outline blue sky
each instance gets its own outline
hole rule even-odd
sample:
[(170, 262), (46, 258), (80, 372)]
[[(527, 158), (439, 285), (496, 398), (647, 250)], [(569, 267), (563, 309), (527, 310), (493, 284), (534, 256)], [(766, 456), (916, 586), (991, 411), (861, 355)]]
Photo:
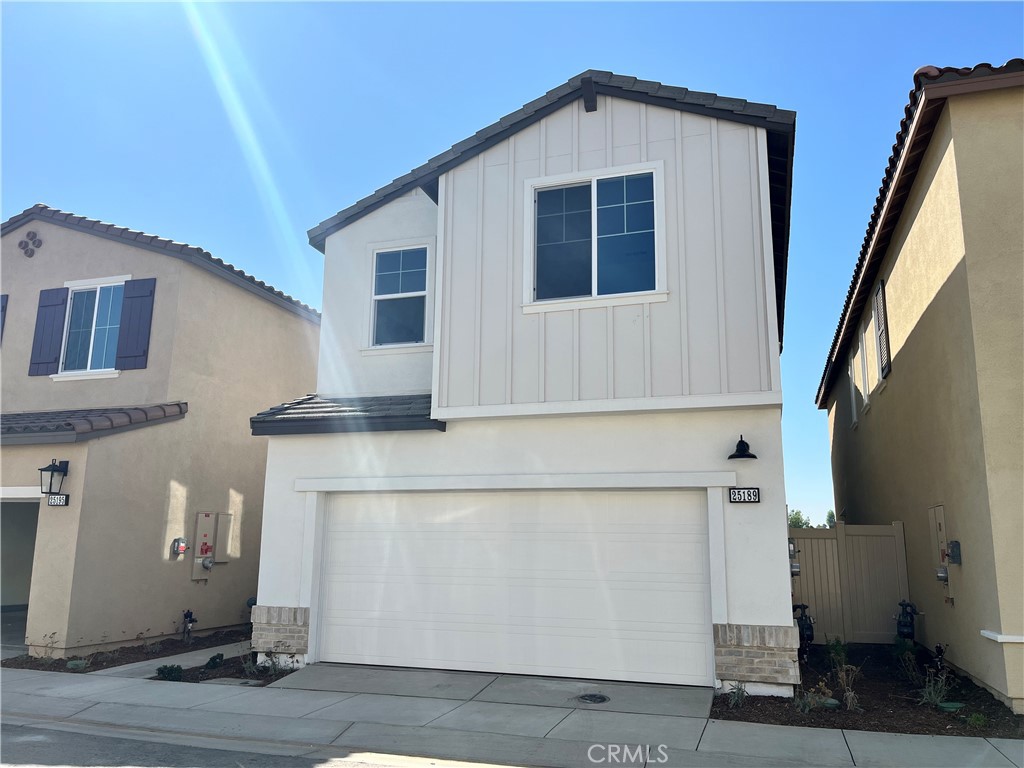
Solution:
[(812, 400), (916, 68), (1003, 62), (1024, 52), (1024, 6), (1020, 3), (720, 3), (411, 4), (277, 3), (242, 4), (4, 3), (2, 7), (2, 215), (5, 219), (37, 202), (200, 246), (317, 308), (321, 305), (321, 256), (306, 243), (306, 229), (586, 68), (601, 69), (792, 109), (798, 112), (783, 379), (788, 503), (820, 521), (833, 503), (826, 418)]

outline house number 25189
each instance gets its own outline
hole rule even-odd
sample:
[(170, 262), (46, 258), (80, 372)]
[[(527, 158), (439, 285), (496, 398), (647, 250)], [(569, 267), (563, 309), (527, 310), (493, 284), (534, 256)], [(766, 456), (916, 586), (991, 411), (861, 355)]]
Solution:
[(759, 488), (754, 487), (750, 488), (730, 488), (730, 503), (759, 503)]

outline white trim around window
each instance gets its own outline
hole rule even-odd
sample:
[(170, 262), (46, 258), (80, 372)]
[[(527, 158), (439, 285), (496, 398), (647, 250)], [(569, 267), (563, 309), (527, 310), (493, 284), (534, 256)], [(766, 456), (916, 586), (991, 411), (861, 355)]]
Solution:
[[(522, 310), (524, 314), (571, 309), (667, 301), (666, 218), (664, 184), (664, 161), (658, 160), (647, 162), (528, 179), (524, 182), (523, 197), (523, 213), (524, 233), (522, 259), (523, 263)], [(654, 290), (612, 294), (598, 294), (597, 263), (597, 227), (596, 180), (632, 175), (653, 173), (654, 205), (655, 284)], [(542, 300), (534, 300), (536, 263), (536, 194), (546, 188), (561, 187), (590, 182), (592, 201), (591, 210), (592, 274), (591, 295), (575, 296)]]
[[(434, 256), (436, 248), (436, 238), (429, 237), (370, 243), (368, 247), (369, 272), (367, 325), (363, 337), (363, 347), (360, 351), (365, 355), (429, 351), (433, 343)], [(376, 330), (378, 301), (424, 297), (423, 341), (407, 341), (376, 343)], [(424, 282), (422, 290), (401, 290), (401, 284), (396, 292), (377, 293), (377, 267), (380, 254), (421, 250), (426, 251)], [(397, 274), (401, 282), (401, 268)]]
[[(129, 274), (100, 278), (66, 281), (64, 285), (68, 292), (60, 354), (58, 373), (50, 376), (53, 381), (72, 381), (76, 380), (110, 378), (118, 376), (120, 372), (114, 367), (113, 360), (109, 367), (93, 368), (93, 352), (96, 339), (98, 314), (101, 304), (100, 300), (102, 289), (122, 286), (133, 277)], [(66, 370), (68, 347), (75, 296), (94, 290), (93, 313), (89, 328), (89, 345), (85, 358), (85, 367)], [(118, 322), (117, 330), (120, 330), (121, 310), (119, 306), (117, 310)], [(116, 359), (116, 334), (114, 338), (114, 355)], [(107, 326), (107, 334), (111, 332)]]

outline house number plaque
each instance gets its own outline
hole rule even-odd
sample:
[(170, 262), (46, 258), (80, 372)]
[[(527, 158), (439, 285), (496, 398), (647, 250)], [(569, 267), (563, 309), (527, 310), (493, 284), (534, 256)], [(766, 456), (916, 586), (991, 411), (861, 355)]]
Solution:
[(734, 487), (729, 489), (729, 499), (731, 503), (760, 503), (760, 489), (757, 487), (752, 487), (742, 488)]
[(47, 506), (53, 507), (64, 506), (68, 506), (69, 496), (68, 494), (49, 494), (47, 497)]

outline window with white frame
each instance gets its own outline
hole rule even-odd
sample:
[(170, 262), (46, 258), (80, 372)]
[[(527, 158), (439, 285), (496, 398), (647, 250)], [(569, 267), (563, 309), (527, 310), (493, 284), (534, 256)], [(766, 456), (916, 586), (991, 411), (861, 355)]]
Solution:
[(426, 288), (427, 250), (424, 246), (404, 249), (380, 251), (375, 254), (374, 275), (373, 344), (377, 346), (385, 345), (423, 343), (425, 339)]
[(595, 177), (554, 186), (534, 185), (533, 278), (532, 301), (606, 296), (654, 291), (657, 287), (655, 174), (652, 169), (638, 172)]
[(70, 293), (61, 371), (68, 372), (114, 370), (124, 294), (124, 283), (110, 285), (76, 288)]

